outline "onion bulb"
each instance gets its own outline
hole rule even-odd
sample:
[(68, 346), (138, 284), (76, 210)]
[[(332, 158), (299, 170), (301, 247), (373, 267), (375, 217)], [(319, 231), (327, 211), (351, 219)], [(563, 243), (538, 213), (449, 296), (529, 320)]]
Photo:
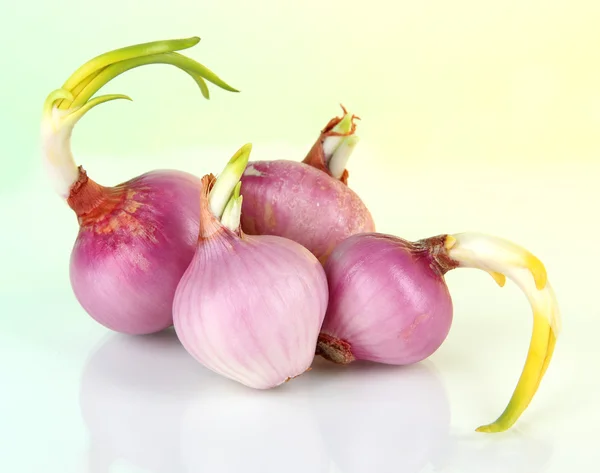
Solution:
[(176, 286), (192, 258), (199, 229), (200, 179), (190, 174), (175, 170), (154, 170), (114, 186), (103, 186), (89, 178), (83, 167), (76, 165), (71, 151), (70, 140), (73, 128), (81, 117), (96, 105), (116, 99), (130, 99), (123, 95), (107, 95), (90, 98), (105, 84), (125, 71), (142, 65), (163, 63), (174, 65), (188, 73), (198, 84), (204, 96), (208, 99), (208, 90), (205, 79), (226, 90), (236, 91), (204, 66), (174, 51), (191, 47), (198, 43), (199, 37), (186, 39), (145, 43), (114, 50), (96, 57), (78, 68), (61, 88), (50, 93), (44, 105), (41, 131), (44, 163), (50, 179), (59, 195), (64, 198), (77, 217), (80, 229), (70, 258), (70, 282), (76, 298), (87, 313), (100, 324), (112, 330), (129, 334), (146, 334), (162, 330), (172, 325), (172, 304)]
[(219, 177), (207, 175), (202, 178), (202, 194), (200, 202), (200, 231), (195, 254), (176, 290), (173, 308), (175, 329), (183, 346), (200, 363), (212, 371), (252, 388), (263, 389), (273, 388), (308, 370), (314, 358), (317, 339), (327, 306), (328, 290), (324, 269), (317, 259), (302, 245), (279, 236), (252, 236), (244, 234), (240, 226), (243, 197), (240, 193), (240, 179), (247, 165), (251, 146), (246, 144), (231, 159)]
[(505, 239), (476, 233), (461, 233), (453, 235), (442, 235), (411, 242), (389, 235), (373, 233), (350, 236), (334, 250), (324, 267), (327, 275), (330, 294), (329, 304), (318, 342), (317, 353), (330, 361), (345, 364), (357, 359), (399, 365), (416, 363), (432, 355), (446, 339), (452, 323), (453, 311), (452, 301), (443, 275), (450, 270), (462, 267), (477, 268), (488, 272), (502, 288), (507, 277), (514, 281), (527, 297), (533, 311), (533, 331), (528, 354), (522, 373), (508, 406), (495, 422), (477, 428), (481, 432), (499, 432), (511, 428), (530, 403), (550, 362), (560, 327), (559, 309), (543, 263), (528, 251)]
[(302, 162), (287, 160), (256, 161), (249, 164), (242, 178), (242, 192), (244, 199), (241, 222), (244, 233), (254, 235), (278, 235), (295, 241), (307, 247), (323, 264), (335, 246), (349, 236), (358, 233), (375, 231), (375, 225), (371, 214), (359, 196), (347, 186), (348, 173), (346, 164), (359, 139), (355, 134), (356, 125), (354, 121), (357, 117), (348, 113), (344, 110), (344, 116), (331, 119)]

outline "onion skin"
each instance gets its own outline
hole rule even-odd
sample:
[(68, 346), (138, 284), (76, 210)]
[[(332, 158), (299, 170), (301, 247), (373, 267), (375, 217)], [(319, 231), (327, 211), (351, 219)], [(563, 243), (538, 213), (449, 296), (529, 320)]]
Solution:
[[(429, 253), (429, 246), (410, 243), (385, 235), (373, 233), (349, 238), (340, 244), (325, 265), (331, 296), (326, 318), (321, 331), (319, 348), (325, 357), (343, 357), (338, 360), (346, 363), (354, 359), (399, 365), (416, 363), (429, 357), (439, 348), (448, 335), (452, 322), (452, 299), (442, 276), (451, 263), (437, 260)], [(335, 343), (350, 343), (351, 349), (329, 350), (329, 346), (335, 340), (341, 341)], [(353, 297), (344, 297), (349, 292), (353, 292)], [(367, 264), (370, 269), (361, 271)]]
[(501, 288), (509, 277), (525, 294), (533, 311), (533, 328), (527, 358), (512, 396), (503, 413), (492, 423), (478, 427), (477, 432), (504, 432), (516, 422), (531, 402), (550, 363), (561, 324), (558, 305), (543, 263), (527, 250), (510, 241), (493, 236), (475, 233), (462, 233), (451, 235), (441, 235), (412, 242), (390, 235), (367, 233), (349, 237), (334, 250), (324, 267), (327, 275), (330, 292), (330, 301), (317, 346), (317, 354), (336, 363), (346, 364), (359, 359), (391, 364), (409, 364), (419, 362), (434, 353), (447, 337), (452, 321), (452, 303), (444, 278), (445, 272), (457, 268), (476, 268), (488, 272)]
[(201, 231), (197, 249), (192, 261), (178, 285), (173, 306), (175, 330), (183, 346), (199, 362), (210, 370), (255, 389), (267, 389), (275, 387), (307, 371), (312, 363), (318, 335), (327, 308), (328, 292), (327, 281), (321, 264), (308, 250), (297, 243), (277, 236), (247, 236), (240, 230), (233, 231), (223, 225), (208, 209), (208, 192), (214, 181), (214, 176), (204, 176), (203, 181), (203, 197), (201, 203)]
[(333, 249), (350, 235), (374, 230), (375, 226), (371, 215), (359, 196), (342, 182), (307, 164), (290, 161), (281, 160), (256, 162), (250, 163), (242, 179), (241, 193), (244, 197), (242, 209), (242, 230), (249, 235), (277, 235), (293, 240), (309, 249), (323, 264)]
[[(371, 213), (361, 199), (347, 184), (348, 172), (344, 171), (339, 179), (335, 178), (327, 167), (327, 157), (324, 150), (324, 144), (327, 139), (354, 139), (355, 125), (353, 120), (358, 117), (347, 114), (344, 108), (344, 119), (337, 117), (329, 121), (302, 162), (287, 160), (256, 161), (249, 164), (242, 178), (241, 192), (244, 196), (242, 211), (242, 230), (248, 235), (273, 235), (285, 237), (301, 244), (307, 248), (324, 264), (332, 250), (347, 237), (359, 233), (376, 231)], [(334, 130), (343, 120), (349, 126), (343, 133)], [(349, 156), (349, 152), (342, 159), (342, 163)]]
[(188, 173), (177, 171), (152, 171), (114, 187), (101, 187), (85, 176), (83, 185), (76, 186), (76, 192), (71, 192), (68, 202), (79, 217), (80, 229), (71, 255), (70, 276), (72, 288), (78, 301), (90, 316), (105, 327), (118, 332), (135, 335), (158, 332), (172, 325), (172, 303), (178, 282), (190, 263), (195, 251), (199, 225), (200, 179)]

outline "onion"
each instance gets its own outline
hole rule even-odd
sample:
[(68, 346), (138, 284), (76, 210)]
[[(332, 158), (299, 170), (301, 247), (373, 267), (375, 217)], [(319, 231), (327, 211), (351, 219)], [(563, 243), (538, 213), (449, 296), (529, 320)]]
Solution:
[(333, 251), (325, 266), (330, 292), (330, 301), (319, 339), (316, 353), (333, 362), (346, 364), (358, 359), (397, 365), (416, 363), (432, 355), (446, 339), (452, 322), (452, 300), (444, 279), (445, 272), (460, 267), (478, 268), (488, 272), (500, 286), (504, 286), (507, 277), (513, 280), (526, 295), (533, 310), (533, 331), (528, 355), (519, 381), (508, 406), (495, 422), (477, 428), (481, 432), (498, 432), (510, 429), (530, 403), (549, 364), (560, 327), (560, 313), (543, 263), (528, 251), (509, 241), (497, 237), (474, 233), (435, 236), (412, 243), (395, 236), (373, 233), (350, 236)]
[(44, 163), (57, 192), (65, 199), (78, 218), (79, 232), (71, 255), (70, 270), (71, 285), (78, 301), (91, 317), (104, 326), (115, 331), (131, 334), (145, 334), (159, 331), (172, 325), (172, 303), (176, 286), (192, 258), (199, 226), (199, 198), (200, 180), (191, 174), (173, 170), (149, 172), (112, 187), (99, 185), (87, 176), (86, 172), (75, 164), (70, 147), (70, 139), (74, 126), (86, 112), (97, 105), (111, 100), (130, 97), (122, 95), (106, 95), (90, 99), (104, 84), (125, 71), (142, 65), (159, 63), (172, 64), (188, 73), (199, 85), (204, 96), (209, 97), (205, 79), (226, 90), (235, 91), (204, 66), (173, 51), (188, 48), (198, 43), (199, 38), (145, 43), (115, 50), (96, 57), (82, 66), (58, 89), (49, 94), (44, 106), (42, 128)]
[(200, 204), (200, 233), (196, 253), (177, 287), (173, 308), (175, 329), (182, 344), (195, 359), (214, 372), (253, 388), (266, 389), (274, 387), (307, 371), (313, 361), (319, 331), (327, 308), (328, 291), (325, 273), (320, 263), (306, 248), (291, 240), (276, 236), (248, 236), (240, 229), (240, 215), (243, 197), (239, 195), (241, 177), (247, 165), (251, 146), (246, 144), (232, 158), (217, 180), (211, 174), (202, 178), (202, 196)]
[(254, 235), (275, 235), (294, 240), (308, 248), (323, 264), (335, 246), (349, 236), (358, 233), (375, 231), (375, 225), (369, 211), (358, 195), (347, 186), (348, 173), (345, 169), (348, 158), (359, 140), (355, 133), (355, 117), (344, 110), (344, 118), (334, 117), (321, 132), (319, 137), (302, 163), (288, 160), (258, 161), (249, 164), (242, 179), (242, 193), (244, 197), (241, 222), (244, 233)]

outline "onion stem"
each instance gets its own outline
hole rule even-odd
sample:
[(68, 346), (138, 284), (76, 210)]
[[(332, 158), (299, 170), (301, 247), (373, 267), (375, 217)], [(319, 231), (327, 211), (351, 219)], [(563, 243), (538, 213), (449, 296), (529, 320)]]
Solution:
[(241, 182), (239, 182), (234, 189), (233, 193), (223, 212), (221, 220), (222, 224), (232, 231), (236, 231), (240, 228), (241, 212), (243, 198), (240, 194)]
[(349, 135), (351, 136), (344, 137), (329, 160), (328, 167), (333, 177), (337, 179), (341, 178), (346, 168), (349, 159), (354, 149), (359, 141), (359, 137), (355, 135)]
[(336, 150), (340, 145), (345, 136), (351, 133), (353, 121), (353, 115), (346, 112), (343, 117), (330, 131), (331, 135), (326, 137), (323, 143), (323, 148), (326, 164), (327, 164)]
[[(209, 207), (214, 216), (221, 219), (227, 206), (231, 199), (237, 186), (240, 185), (240, 180), (247, 166), (252, 148), (252, 144), (248, 143), (241, 147), (233, 156), (229, 161), (222, 172), (215, 181), (209, 195)], [(233, 208), (236, 205), (232, 204)]]
[(512, 396), (505, 410), (494, 422), (478, 427), (477, 432), (501, 432), (510, 428), (527, 408), (535, 394), (552, 358), (557, 337), (561, 329), (561, 319), (556, 299), (547, 277), (546, 270), (542, 262), (530, 252), (511, 242), (497, 237), (474, 233), (461, 233), (446, 237), (445, 247), (449, 256), (462, 267), (478, 268), (488, 272), (500, 286), (504, 285), (507, 277), (515, 282), (527, 297), (533, 312), (533, 324), (532, 335), (526, 360), (522, 372)]

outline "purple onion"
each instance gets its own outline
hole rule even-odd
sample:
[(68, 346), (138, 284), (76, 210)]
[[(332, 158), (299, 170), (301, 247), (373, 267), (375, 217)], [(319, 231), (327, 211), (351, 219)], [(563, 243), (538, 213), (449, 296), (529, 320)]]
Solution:
[(429, 357), (441, 346), (450, 330), (453, 314), (451, 298), (443, 276), (449, 271), (459, 267), (479, 268), (489, 273), (500, 286), (504, 285), (507, 277), (513, 280), (527, 296), (533, 310), (534, 322), (529, 352), (521, 376), (509, 405), (504, 412), (494, 423), (479, 427), (479, 431), (496, 432), (508, 429), (520, 416), (530, 403), (549, 364), (560, 327), (560, 313), (543, 263), (528, 251), (509, 241), (497, 237), (473, 233), (437, 236), (413, 242), (392, 236), (374, 233), (353, 235), (341, 243), (332, 253), (324, 267), (327, 275), (330, 294), (330, 301), (317, 346), (317, 353), (333, 362), (346, 364), (358, 359), (400, 365), (416, 363)]
[(323, 264), (335, 246), (349, 236), (357, 233), (375, 231), (375, 225), (369, 210), (357, 194), (347, 186), (348, 171), (344, 167), (358, 139), (355, 133), (354, 115), (347, 114), (344, 108), (345, 117), (332, 119), (323, 130), (303, 162), (297, 162), (289, 160), (259, 161), (250, 163), (242, 179), (241, 193), (244, 197), (242, 216), (242, 229), (248, 235), (278, 235), (295, 241), (307, 247)]
[[(178, 282), (188, 266), (194, 254), (199, 226), (200, 179), (187, 173), (176, 171), (155, 171), (144, 174), (118, 186), (109, 188), (99, 186), (86, 177), (82, 170), (83, 182), (69, 198), (69, 203), (78, 216), (80, 225), (78, 236), (71, 255), (70, 279), (76, 298), (89, 315), (104, 326), (115, 331), (132, 334), (145, 334), (160, 331), (172, 325), (172, 302)], [(92, 199), (92, 206), (85, 206)]]
[(172, 303), (177, 284), (190, 262), (195, 250), (199, 226), (200, 179), (188, 173), (172, 170), (149, 172), (116, 186), (106, 187), (98, 184), (88, 177), (82, 167), (76, 165), (71, 152), (70, 140), (74, 126), (85, 113), (97, 105), (116, 99), (130, 99), (123, 95), (108, 95), (91, 98), (102, 86), (125, 71), (144, 65), (161, 63), (174, 65), (189, 74), (199, 86), (204, 96), (208, 99), (207, 79), (225, 90), (236, 91), (204, 66), (173, 51), (191, 47), (199, 42), (198, 37), (188, 39), (145, 43), (114, 50), (96, 57), (83, 65), (58, 89), (49, 94), (45, 103), (42, 124), (44, 163), (57, 192), (65, 199), (77, 216), (80, 228), (71, 256), (70, 279), (77, 300), (93, 319), (112, 330), (130, 334), (146, 334), (162, 330), (172, 325)]
[[(332, 254), (325, 266), (331, 293), (327, 316), (322, 329), (319, 344), (321, 352), (324, 356), (343, 363), (356, 359), (392, 364), (410, 364), (423, 360), (435, 352), (447, 337), (452, 323), (452, 302), (449, 291), (442, 277), (450, 262), (434, 260), (430, 255), (429, 246), (409, 243), (381, 233), (349, 237)], [(341, 344), (348, 344), (346, 349), (333, 349)]]

